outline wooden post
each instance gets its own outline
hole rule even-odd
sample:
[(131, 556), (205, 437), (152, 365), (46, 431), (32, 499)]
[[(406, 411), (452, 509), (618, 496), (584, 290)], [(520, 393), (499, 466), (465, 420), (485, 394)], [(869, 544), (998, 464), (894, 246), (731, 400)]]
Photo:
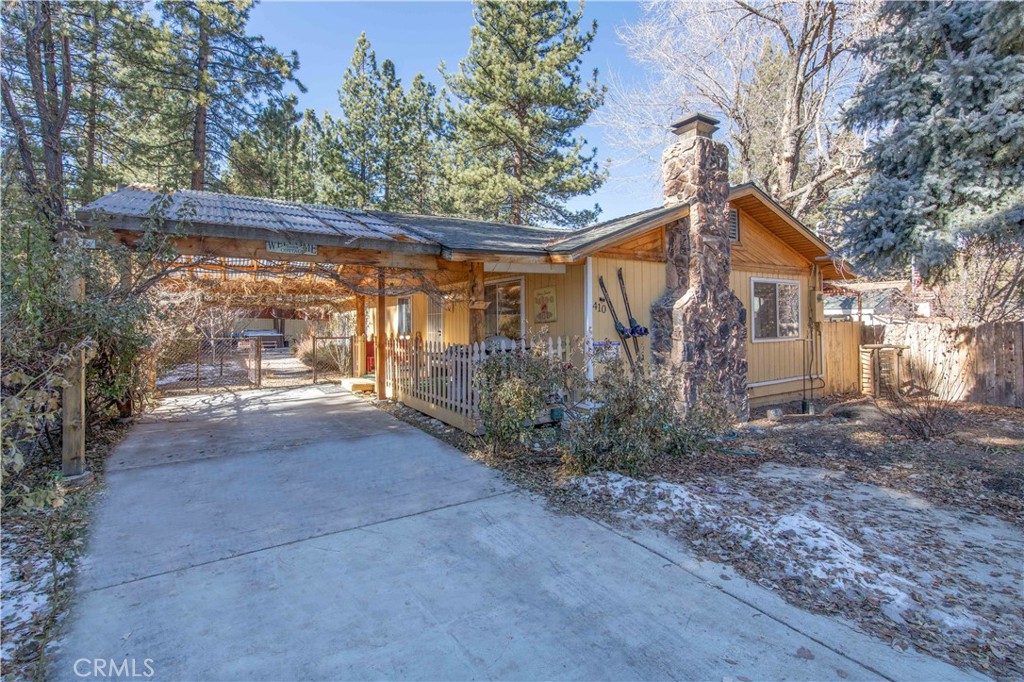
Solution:
[(366, 336), (366, 302), (365, 297), (358, 295), (356, 297), (356, 336)]
[[(62, 472), (65, 477), (83, 477), (87, 475), (85, 455), (85, 350), (76, 348), (71, 362), (65, 371), (66, 386), (62, 390)], [(85, 293), (85, 279), (77, 275), (70, 280), (70, 292), (73, 300), (84, 303)]]
[(355, 338), (353, 342), (353, 359), (355, 363), (354, 372), (356, 376), (361, 377), (367, 373), (366, 342), (367, 335), (366, 314), (366, 301), (365, 297), (361, 295), (356, 295), (356, 325)]
[(386, 398), (385, 370), (386, 339), (385, 335), (386, 325), (386, 307), (385, 292), (386, 278), (382, 268), (378, 275), (378, 292), (376, 306), (375, 339), (376, 344), (375, 355), (375, 378), (377, 399), (382, 400)]
[(470, 272), (470, 343), (478, 343), (483, 342), (486, 336), (486, 323), (485, 312), (486, 308), (479, 305), (485, 300), (484, 272), (483, 263), (479, 262), (472, 262)]

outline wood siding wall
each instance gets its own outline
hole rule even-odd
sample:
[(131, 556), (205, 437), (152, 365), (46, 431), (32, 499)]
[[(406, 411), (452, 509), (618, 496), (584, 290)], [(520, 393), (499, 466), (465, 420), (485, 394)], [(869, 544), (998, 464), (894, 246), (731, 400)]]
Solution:
[[(744, 211), (739, 212), (739, 241), (733, 244), (732, 287), (747, 310), (748, 333), (747, 350), (751, 402), (756, 404), (796, 397), (803, 391), (803, 378), (808, 372), (821, 378), (825, 366), (822, 360), (823, 340), (814, 325), (825, 318), (810, 263), (776, 237)], [(614, 323), (606, 304), (602, 302), (597, 277), (603, 276), (614, 306), (624, 324), (628, 322), (617, 278), (617, 270), (621, 266), (634, 315), (642, 326), (650, 327), (650, 306), (665, 292), (664, 229), (659, 228), (607, 249), (591, 259), (592, 313), (594, 339), (618, 341)], [(522, 277), (525, 285), (524, 308), (527, 337), (538, 334), (569, 337), (586, 335), (585, 286), (585, 265), (567, 265), (565, 274), (531, 274), (515, 275), (488, 273), (487, 281)], [(801, 288), (801, 339), (789, 341), (754, 342), (752, 338), (750, 303), (752, 278), (797, 280)], [(444, 344), (465, 344), (469, 342), (469, 312), (467, 303), (459, 302), (446, 307), (444, 319)], [(544, 325), (533, 321), (533, 299), (536, 289), (555, 286), (558, 318), (555, 322)], [(425, 294), (414, 294), (413, 299), (413, 337), (417, 331), (425, 338), (427, 302)], [(388, 332), (394, 329), (397, 316), (397, 300), (388, 298)], [(649, 338), (643, 338), (640, 345), (644, 356), (649, 356)], [(822, 391), (823, 379), (815, 380), (816, 393)]]
[[(564, 274), (523, 274), (487, 273), (485, 279), (487, 283), (521, 279), (525, 285), (523, 312), (525, 319), (526, 337), (541, 336), (568, 337), (584, 335), (585, 313), (583, 309), (585, 267), (581, 265), (567, 265)], [(467, 301), (461, 301), (445, 306), (443, 343), (450, 344), (469, 344), (469, 310)], [(545, 287), (555, 287), (557, 318), (554, 322), (542, 323), (534, 321), (533, 298), (536, 290)], [(413, 295), (413, 337), (418, 330), (426, 338), (426, 319), (428, 304), (426, 294), (418, 293)], [(397, 299), (388, 298), (389, 324), (388, 333), (395, 328), (397, 319)]]
[[(624, 281), (633, 314), (640, 325), (650, 328), (650, 313), (653, 303), (666, 292), (666, 266), (664, 262), (630, 260), (615, 258), (594, 257), (592, 261), (593, 321), (593, 339), (598, 342), (606, 340), (619, 341), (611, 313), (606, 302), (601, 301), (602, 295), (599, 285), (599, 277), (603, 277), (609, 296), (617, 314), (624, 325), (629, 325), (617, 275), (618, 268), (622, 268)], [(650, 347), (649, 336), (639, 339), (642, 356), (649, 359)], [(635, 352), (631, 341), (629, 341), (631, 352)], [(582, 295), (578, 305), (582, 308)]]

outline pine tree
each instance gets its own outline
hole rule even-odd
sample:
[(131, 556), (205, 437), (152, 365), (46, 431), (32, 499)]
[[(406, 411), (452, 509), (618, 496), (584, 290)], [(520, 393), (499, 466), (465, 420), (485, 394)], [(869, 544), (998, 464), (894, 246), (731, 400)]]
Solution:
[(406, 175), (407, 129), (408, 123), (406, 97), (392, 61), (387, 59), (382, 63), (380, 75), (380, 103), (376, 151), (379, 159), (380, 181), (380, 191), (376, 205), (380, 210), (391, 211), (406, 205)]
[(406, 204), (403, 209), (422, 214), (450, 212), (445, 190), (445, 169), (451, 166), (449, 138), (451, 134), (449, 121), (443, 114), (447, 108), (445, 92), (438, 93), (436, 87), (418, 73), (412, 81), (406, 95), (407, 140), (405, 154)]
[(377, 199), (380, 171), (380, 155), (378, 135), (381, 118), (381, 77), (371, 45), (364, 32), (358, 39), (350, 65), (345, 71), (342, 86), (339, 92), (339, 101), (343, 117), (336, 125), (336, 151), (340, 162), (335, 170), (335, 178), (342, 203), (359, 208), (370, 208)]
[(586, 140), (573, 134), (603, 102), (604, 88), (598, 85), (596, 70), (588, 83), (581, 76), (581, 60), (595, 37), (596, 22), (589, 31), (581, 32), (582, 7), (571, 12), (566, 2), (548, 1), (500, 2), (496, 0), (476, 0), (470, 48), (457, 73), (444, 74), (451, 91), (463, 103), (455, 121), (463, 166), (455, 177), (454, 198), (460, 212), (480, 218), (502, 220), (517, 224), (548, 223), (564, 226), (580, 226), (595, 219), (600, 209), (573, 211), (565, 207), (570, 198), (593, 193), (607, 177), (595, 160), (596, 150), (585, 151)]
[(913, 256), (920, 266), (943, 266), (960, 243), (977, 235), (1021, 239), (1024, 232), (1024, 13), (1012, 2), (979, 3), (947, 1), (926, 3), (886, 2), (879, 11), (880, 33), (866, 41), (862, 50), (874, 64), (870, 77), (862, 84), (848, 113), (847, 124), (870, 133), (873, 141), (866, 152), (869, 174), (843, 208), (842, 224), (844, 247), (866, 266), (884, 267), (907, 263)]
[(153, 65), (154, 72), (164, 75), (165, 107), (164, 124), (187, 131), (190, 163), (190, 185), (192, 189), (203, 189), (209, 180), (214, 179), (231, 142), (241, 131), (254, 125), (259, 114), (268, 103), (280, 102), (285, 82), (294, 80), (294, 72), (299, 66), (296, 52), (287, 57), (265, 43), (261, 36), (249, 35), (245, 29), (254, 0), (223, 2), (212, 0), (168, 0), (157, 4), (163, 19), (165, 63)]
[(68, 26), (73, 57), (74, 99), (69, 119), (68, 152), (74, 157), (76, 170), (69, 184), (69, 193), (78, 203), (92, 201), (131, 173), (124, 160), (134, 155), (139, 117), (120, 115), (134, 101), (129, 94), (135, 83), (124, 78), (125, 65), (138, 57), (138, 45), (145, 43), (144, 34), (155, 30), (142, 2), (69, 2), (65, 4), (69, 17)]
[(296, 99), (292, 95), (279, 106), (271, 106), (260, 115), (255, 130), (243, 132), (233, 143), (229, 152), (225, 183), (228, 190), (234, 193), (296, 201), (312, 202), (316, 200), (315, 174), (310, 162), (315, 157), (315, 150), (306, 147), (316, 144), (316, 139), (310, 139), (299, 124), (306, 116), (296, 110)]

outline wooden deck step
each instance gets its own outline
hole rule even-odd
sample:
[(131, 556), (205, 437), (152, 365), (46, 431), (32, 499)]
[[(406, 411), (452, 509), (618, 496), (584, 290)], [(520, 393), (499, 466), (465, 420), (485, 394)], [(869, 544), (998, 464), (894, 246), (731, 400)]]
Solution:
[(354, 393), (361, 392), (374, 392), (376, 388), (375, 383), (373, 378), (355, 377), (341, 379), (341, 385), (347, 390)]

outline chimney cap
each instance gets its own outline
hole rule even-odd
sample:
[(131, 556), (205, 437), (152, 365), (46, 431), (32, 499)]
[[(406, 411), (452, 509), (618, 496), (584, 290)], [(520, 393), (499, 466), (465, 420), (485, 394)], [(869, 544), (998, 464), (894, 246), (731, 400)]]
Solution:
[(714, 132), (718, 130), (718, 125), (720, 121), (705, 114), (701, 113), (694, 113), (686, 116), (673, 123), (670, 127), (673, 133), (680, 137), (692, 135), (711, 138)]

